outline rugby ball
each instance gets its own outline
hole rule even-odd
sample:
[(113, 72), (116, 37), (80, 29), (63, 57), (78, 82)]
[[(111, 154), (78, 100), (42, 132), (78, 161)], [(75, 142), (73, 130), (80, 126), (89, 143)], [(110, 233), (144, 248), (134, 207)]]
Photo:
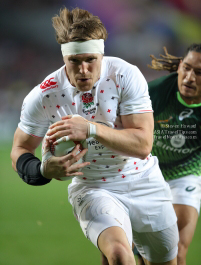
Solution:
[[(56, 145), (51, 144), (50, 146), (50, 150), (53, 155), (57, 157), (59, 157), (64, 156), (68, 154), (75, 148), (76, 144), (76, 142), (70, 140), (68, 141), (63, 141), (59, 143)], [(80, 150), (81, 149), (87, 148), (87, 144), (85, 140), (80, 142), (79, 141), (80, 146)], [(77, 162), (78, 163), (80, 160)]]
[[(70, 141), (63, 141), (59, 143), (56, 145), (51, 144), (50, 147), (50, 152), (51, 152), (53, 156), (59, 157), (64, 156), (68, 154), (75, 148), (76, 144), (74, 141), (68, 140)], [(87, 148), (87, 144), (86, 140), (84, 140), (79, 142), (81, 146), (79, 152), (77, 153), (78, 155), (81, 150), (82, 149)], [(66, 181), (72, 179), (72, 177), (63, 177), (61, 178), (55, 178), (58, 180), (62, 181)], [(79, 164), (83, 163), (83, 158), (82, 158), (75, 163), (75, 164)], [(44, 148), (45, 136), (42, 145), (42, 155), (44, 151)]]
[[(74, 141), (68, 140), (70, 141), (61, 142), (56, 145), (51, 144), (50, 149), (51, 152), (54, 156), (59, 157), (63, 156), (68, 154), (75, 148), (76, 144)], [(80, 142), (80, 151), (77, 153), (78, 155), (81, 150), (82, 149), (87, 148), (87, 145), (86, 140), (84, 140)], [(58, 180), (62, 181), (66, 181), (72, 179), (72, 177), (63, 177), (61, 178), (55, 178)], [(83, 159), (82, 158), (75, 163), (75, 164), (79, 164), (83, 163)]]

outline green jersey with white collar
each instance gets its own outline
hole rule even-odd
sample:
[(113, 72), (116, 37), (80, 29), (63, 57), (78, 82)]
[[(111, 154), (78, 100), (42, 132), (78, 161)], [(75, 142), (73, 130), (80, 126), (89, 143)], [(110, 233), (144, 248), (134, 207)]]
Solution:
[(154, 142), (152, 151), (152, 155), (157, 156), (159, 160), (159, 164), (162, 171), (163, 175), (166, 180), (174, 179), (192, 174), (197, 176), (201, 176), (201, 103), (189, 105), (183, 101), (178, 90), (177, 79), (177, 73), (173, 73), (162, 77), (153, 81), (149, 82), (149, 91), (154, 112)]

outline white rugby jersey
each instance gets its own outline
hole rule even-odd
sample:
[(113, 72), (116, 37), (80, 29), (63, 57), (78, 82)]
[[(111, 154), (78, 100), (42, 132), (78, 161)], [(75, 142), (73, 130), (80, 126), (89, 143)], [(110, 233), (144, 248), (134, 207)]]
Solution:
[[(101, 74), (100, 79), (96, 82), (91, 90), (83, 93), (70, 84), (65, 72), (65, 66), (46, 77), (44, 81), (33, 89), (25, 98), (22, 107), (20, 122), (18, 125), (21, 130), (30, 135), (37, 137), (44, 137), (50, 125), (57, 121), (61, 120), (62, 116), (78, 114), (88, 120), (102, 124), (118, 130), (123, 128), (121, 120), (121, 115), (136, 114), (149, 112), (153, 112), (149, 95), (147, 82), (137, 67), (128, 63), (121, 59), (113, 57), (108, 57), (104, 56), (102, 61)], [(153, 165), (151, 154), (144, 160), (136, 158), (120, 155), (111, 151), (96, 140), (92, 138), (87, 139), (88, 145), (88, 152), (84, 159), (92, 164), (82, 170), (85, 176), (75, 177), (82, 181), (89, 181), (93, 180), (100, 181), (113, 181), (118, 178), (124, 180), (126, 176), (144, 171)]]

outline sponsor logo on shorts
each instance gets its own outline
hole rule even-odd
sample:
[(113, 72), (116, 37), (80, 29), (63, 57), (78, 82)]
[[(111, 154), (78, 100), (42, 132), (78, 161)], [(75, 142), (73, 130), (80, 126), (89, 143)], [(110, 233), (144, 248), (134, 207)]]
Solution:
[(78, 207), (79, 206), (81, 206), (84, 201), (82, 194), (81, 196), (80, 194), (77, 198)]
[(51, 89), (56, 88), (58, 87), (57, 82), (53, 82), (55, 81), (51, 80), (55, 78), (53, 77), (49, 79), (44, 81), (40, 86), (41, 89), (43, 90), (42, 93), (46, 91)]
[(188, 186), (185, 190), (188, 192), (190, 192), (196, 189), (196, 187)]

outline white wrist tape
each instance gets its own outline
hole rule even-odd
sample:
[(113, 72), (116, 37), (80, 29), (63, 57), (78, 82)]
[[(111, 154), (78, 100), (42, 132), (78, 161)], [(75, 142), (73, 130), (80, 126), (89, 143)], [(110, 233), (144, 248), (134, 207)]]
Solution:
[(95, 137), (96, 135), (96, 125), (92, 123), (88, 122), (88, 137)]

